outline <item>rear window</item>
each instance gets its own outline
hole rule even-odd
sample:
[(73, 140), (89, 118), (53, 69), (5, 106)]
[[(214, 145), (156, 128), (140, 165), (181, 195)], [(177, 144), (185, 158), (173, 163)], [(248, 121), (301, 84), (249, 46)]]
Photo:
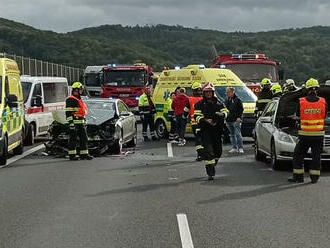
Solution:
[(53, 103), (60, 102), (64, 102), (68, 96), (68, 88), (67, 83), (43, 83), (44, 98), (44, 102), (47, 103)]
[(32, 83), (30, 82), (21, 82), (22, 86), (23, 93), (23, 97), (24, 103), (26, 103), (30, 94), (31, 89), (32, 85)]

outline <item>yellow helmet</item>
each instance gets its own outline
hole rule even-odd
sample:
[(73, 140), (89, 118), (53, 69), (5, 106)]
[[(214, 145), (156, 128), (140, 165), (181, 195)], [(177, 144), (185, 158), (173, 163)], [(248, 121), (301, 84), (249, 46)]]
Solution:
[(74, 82), (72, 85), (72, 89), (78, 89), (83, 88), (83, 87), (82, 83), (78, 82)]
[(269, 85), (271, 84), (271, 80), (268, 78), (263, 78), (261, 82), (261, 84), (262, 86), (270, 84)]
[(202, 87), (201, 83), (197, 82), (194, 82), (192, 85), (192, 90), (196, 90), (197, 89), (202, 88)]
[(312, 78), (311, 77), (308, 81), (307, 79), (306, 85), (306, 89), (317, 87), (319, 87), (319, 83), (316, 79)]
[(273, 94), (281, 93), (282, 92), (282, 88), (277, 82), (275, 85), (274, 83), (270, 89), (271, 90)]

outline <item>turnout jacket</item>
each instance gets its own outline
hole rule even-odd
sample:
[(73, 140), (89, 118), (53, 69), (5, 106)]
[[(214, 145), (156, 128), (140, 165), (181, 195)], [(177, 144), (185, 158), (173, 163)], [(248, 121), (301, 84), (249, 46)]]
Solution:
[(143, 93), (140, 97), (138, 106), (140, 115), (149, 114), (155, 114), (156, 112), (156, 110), (153, 102), (151, 96), (149, 96), (145, 93)]
[(270, 89), (263, 88), (259, 94), (258, 99), (256, 104), (256, 108), (255, 112), (262, 111), (263, 111), (266, 105), (272, 100), (273, 96), (270, 90)]
[[(213, 97), (209, 103), (205, 98), (204, 98), (193, 106), (195, 107), (194, 113), (194, 117), (198, 124), (202, 129), (206, 128), (213, 127), (220, 130), (220, 132), (222, 132), (225, 120), (227, 118), (229, 111), (226, 107), (224, 103), (220, 102), (218, 98), (214, 97)], [(210, 124), (206, 123), (206, 119), (212, 119), (212, 120), (215, 125), (211, 126)]]
[(66, 100), (66, 105), (65, 109), (66, 119), (70, 125), (79, 124), (84, 124), (85, 122), (85, 116), (87, 115), (88, 111), (87, 106), (80, 97), (78, 97), (71, 95)]

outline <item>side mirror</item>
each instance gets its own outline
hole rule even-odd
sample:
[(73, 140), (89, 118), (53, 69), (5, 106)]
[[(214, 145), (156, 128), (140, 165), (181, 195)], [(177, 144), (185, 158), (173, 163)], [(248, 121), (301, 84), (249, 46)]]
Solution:
[(124, 111), (120, 113), (120, 116), (122, 116), (126, 117), (131, 115), (131, 113), (129, 112)]
[(9, 107), (18, 107), (18, 99), (16, 95), (10, 94), (7, 98), (7, 103)]
[(261, 123), (273, 123), (273, 121), (271, 117), (267, 116), (266, 117), (264, 116), (265, 117), (260, 117), (259, 120)]
[(34, 107), (42, 107), (43, 103), (42, 105), (42, 97), (40, 95), (36, 95), (38, 96), (32, 98), (31, 106)]
[(278, 71), (279, 77), (279, 81), (283, 81), (285, 77), (285, 73), (284, 69), (279, 69)]

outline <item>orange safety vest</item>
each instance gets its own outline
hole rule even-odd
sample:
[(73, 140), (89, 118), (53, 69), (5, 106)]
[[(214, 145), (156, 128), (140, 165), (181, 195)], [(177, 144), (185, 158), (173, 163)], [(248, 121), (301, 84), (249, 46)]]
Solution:
[(305, 98), (300, 98), (300, 117), (301, 121), (300, 126), (301, 130), (298, 131), (298, 134), (302, 135), (313, 136), (320, 136), (324, 135), (324, 128), (326, 113), (326, 102), (324, 98), (320, 97), (318, 101), (316, 102), (310, 102)]
[(87, 106), (83, 100), (76, 97), (72, 95), (68, 97), (71, 98), (72, 98), (77, 100), (79, 105), (79, 110), (77, 110), (74, 114), (76, 117), (83, 118), (87, 115), (88, 111), (88, 107)]
[(189, 113), (192, 125), (193, 124), (197, 124), (196, 120), (194, 118), (194, 105), (199, 102), (199, 101), (203, 99), (203, 97), (198, 97), (192, 96), (190, 97), (189, 98), (190, 108)]

